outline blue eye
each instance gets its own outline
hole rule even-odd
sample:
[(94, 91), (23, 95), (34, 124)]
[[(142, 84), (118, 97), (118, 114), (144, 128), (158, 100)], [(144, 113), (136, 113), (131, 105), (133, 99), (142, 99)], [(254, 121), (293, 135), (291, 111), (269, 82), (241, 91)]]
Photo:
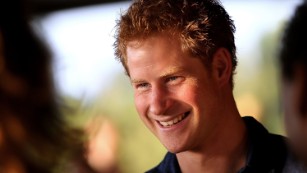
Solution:
[(141, 84), (137, 84), (136, 87), (139, 88), (144, 88), (149, 86), (149, 84), (147, 83), (139, 83)]
[(176, 85), (179, 84), (184, 81), (184, 77), (180, 76), (171, 76), (167, 78), (166, 81), (168, 83), (172, 85)]
[(135, 84), (135, 87), (134, 88), (139, 91), (146, 91), (150, 88), (150, 84), (148, 83), (139, 83)]
[(180, 77), (177, 76), (172, 76), (168, 78), (167, 77), (167, 81), (174, 81)]

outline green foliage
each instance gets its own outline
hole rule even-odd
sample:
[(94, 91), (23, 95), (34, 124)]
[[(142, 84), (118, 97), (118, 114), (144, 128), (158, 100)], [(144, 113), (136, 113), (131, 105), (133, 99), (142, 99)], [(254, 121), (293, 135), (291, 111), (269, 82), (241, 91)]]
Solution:
[[(261, 52), (260, 57), (254, 57), (258, 59), (259, 64), (254, 64), (255, 69), (253, 73), (249, 72), (248, 66), (244, 68), (245, 64), (241, 64), (238, 74), (236, 88), (239, 84), (239, 88), (235, 92), (236, 96), (241, 96), (239, 95), (245, 92), (249, 92), (253, 94), (257, 99), (260, 103), (261, 107), (261, 111), (260, 120), (271, 132), (279, 134), (284, 134), (284, 130), (282, 113), (281, 111), (279, 93), (280, 95), (279, 74), (278, 65), (276, 60), (278, 51), (278, 48), (283, 27), (279, 27), (279, 28), (271, 32), (266, 33), (262, 38), (260, 43), (260, 50)], [(244, 57), (240, 57), (243, 59), (249, 59)]]

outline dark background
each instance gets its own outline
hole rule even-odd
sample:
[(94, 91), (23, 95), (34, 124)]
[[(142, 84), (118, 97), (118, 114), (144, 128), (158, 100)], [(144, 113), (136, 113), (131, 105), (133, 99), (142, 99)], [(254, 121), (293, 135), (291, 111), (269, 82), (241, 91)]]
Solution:
[(67, 9), (71, 8), (82, 7), (91, 5), (95, 5), (112, 3), (121, 2), (125, 2), (123, 1), (129, 2), (129, 0), (28, 0), (28, 4), (30, 9), (31, 7), (31, 12), (35, 14), (36, 15), (40, 15), (55, 11)]

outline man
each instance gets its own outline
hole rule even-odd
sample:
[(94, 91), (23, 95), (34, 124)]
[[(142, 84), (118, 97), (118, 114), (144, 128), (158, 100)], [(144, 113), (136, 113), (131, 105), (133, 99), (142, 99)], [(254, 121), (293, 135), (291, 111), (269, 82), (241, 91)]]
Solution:
[(147, 172), (164, 172), (174, 173), (178, 172), (189, 173), (212, 172), (220, 173), (251, 172), (261, 173), (280, 172), (285, 161), (286, 154), (284, 140), (281, 136), (269, 134), (265, 128), (254, 119), (248, 116), (242, 119), (237, 109), (233, 94), (233, 75), (237, 64), (234, 37), (235, 26), (226, 11), (218, 1), (209, 0), (135, 0), (126, 13), (122, 15), (117, 24), (117, 30), (115, 46), (117, 57), (122, 63), (131, 81), (133, 87), (136, 108), (140, 117), (145, 124), (169, 151), (161, 163), (156, 167)]
[[(297, 159), (304, 164), (303, 165), (307, 166), (307, 95), (307, 49), (306, 45), (307, 35), (307, 4), (306, 1), (299, 6), (298, 6), (293, 16), (290, 20), (283, 36), (282, 45), (280, 52), (279, 59), (281, 69), (282, 89), (282, 98), (285, 117), (285, 125), (287, 133), (289, 137), (289, 143), (294, 155), (293, 160)], [(293, 169), (301, 169), (301, 167), (295, 168), (295, 164), (300, 165), (301, 163), (291, 163), (291, 159), (284, 172), (293, 172)]]

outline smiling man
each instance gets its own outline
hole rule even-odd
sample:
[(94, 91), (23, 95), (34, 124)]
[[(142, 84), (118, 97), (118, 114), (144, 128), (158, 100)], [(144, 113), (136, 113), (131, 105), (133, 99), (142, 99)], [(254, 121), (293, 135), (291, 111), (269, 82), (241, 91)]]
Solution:
[(281, 172), (286, 158), (286, 150), (284, 138), (280, 136), (271, 134), (259, 123), (251, 117), (240, 118), (233, 95), (233, 76), (237, 64), (234, 37), (235, 26), (226, 11), (218, 1), (209, 0), (134, 0), (127, 12), (123, 14), (117, 24), (115, 48), (117, 58), (121, 61), (131, 81), (134, 91), (134, 96), (137, 112), (144, 123), (169, 151), (161, 163), (147, 172), (156, 173), (166, 173), (188, 172), (199, 173), (204, 172), (227, 173), (266, 173)]

